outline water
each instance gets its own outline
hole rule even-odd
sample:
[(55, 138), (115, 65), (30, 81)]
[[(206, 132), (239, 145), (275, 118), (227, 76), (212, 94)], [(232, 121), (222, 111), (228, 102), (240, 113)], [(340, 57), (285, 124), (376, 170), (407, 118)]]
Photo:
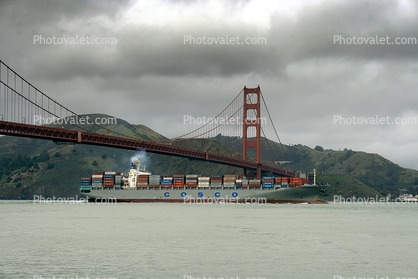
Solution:
[(0, 201), (0, 278), (90, 278), (178, 278), (185, 279), (209, 277), (216, 278), (330, 278), (373, 277), (398, 278), (418, 277), (418, 225), (417, 218), (418, 204), (382, 204), (342, 205), (338, 204), (316, 205), (278, 205), (214, 204), (210, 205), (150, 203), (138, 204), (36, 204), (30, 202)]

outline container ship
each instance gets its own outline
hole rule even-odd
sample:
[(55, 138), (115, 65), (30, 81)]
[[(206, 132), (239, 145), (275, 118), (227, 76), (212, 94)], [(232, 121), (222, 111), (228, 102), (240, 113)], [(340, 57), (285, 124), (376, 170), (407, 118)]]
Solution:
[(312, 185), (307, 178), (297, 177), (262, 177), (262, 179), (248, 179), (235, 175), (214, 175), (210, 176), (190, 175), (170, 175), (166, 176), (154, 175), (141, 168), (140, 161), (132, 162), (129, 173), (109, 172), (94, 172), (91, 177), (81, 177), (80, 197), (94, 201), (106, 199), (122, 202), (171, 202), (194, 203), (218, 203), (222, 202), (231, 203), (327, 203), (318, 199), (318, 194), (324, 191), (330, 185), (316, 185), (315, 174)]

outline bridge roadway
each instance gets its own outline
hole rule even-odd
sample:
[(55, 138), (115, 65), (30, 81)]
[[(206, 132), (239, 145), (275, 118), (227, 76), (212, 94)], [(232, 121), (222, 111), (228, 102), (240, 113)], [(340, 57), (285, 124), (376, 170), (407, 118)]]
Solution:
[(132, 150), (142, 149), (151, 152), (161, 154), (176, 156), (222, 164), (241, 168), (249, 170), (256, 170), (259, 179), (262, 171), (269, 172), (280, 176), (289, 177), (294, 177), (294, 172), (275, 167), (226, 156), (207, 152), (194, 150), (165, 144), (157, 143), (152, 141), (140, 140), (111, 136), (94, 133), (77, 131), (57, 128), (17, 123), (12, 122), (0, 121), (0, 134), (14, 136), (28, 137), (42, 139), (77, 143), (111, 147)]

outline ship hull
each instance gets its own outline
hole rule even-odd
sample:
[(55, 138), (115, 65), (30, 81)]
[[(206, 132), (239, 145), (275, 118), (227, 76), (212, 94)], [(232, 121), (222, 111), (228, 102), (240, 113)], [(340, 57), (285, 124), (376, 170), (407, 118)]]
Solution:
[(281, 188), (276, 189), (262, 188), (243, 188), (219, 189), (198, 188), (186, 189), (182, 188), (178, 189), (172, 188), (167, 189), (163, 188), (149, 189), (150, 188), (138, 189), (94, 189), (89, 192), (80, 192), (81, 196), (92, 201), (137, 202), (166, 202), (189, 203), (327, 203), (318, 199), (318, 194), (324, 191), (327, 186), (311, 185), (305, 185), (301, 187)]

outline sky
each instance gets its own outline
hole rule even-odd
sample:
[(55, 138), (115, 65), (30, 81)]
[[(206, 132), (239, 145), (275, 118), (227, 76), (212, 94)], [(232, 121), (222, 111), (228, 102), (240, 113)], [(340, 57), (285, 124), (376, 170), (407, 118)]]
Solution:
[(282, 142), (286, 144), (301, 144), (313, 147), (319, 145), (326, 149), (341, 150), (345, 148), (379, 154), (403, 167), (418, 169), (417, 151), (418, 147), (418, 1), (412, 1), (204, 1), (25, 1), (0, 1), (0, 59), (51, 98), (80, 114), (89, 113), (105, 113), (128, 121), (134, 124), (143, 124), (170, 138), (189, 132), (195, 127), (184, 123), (184, 114), (196, 117), (214, 117), (245, 87), (260, 87)]

